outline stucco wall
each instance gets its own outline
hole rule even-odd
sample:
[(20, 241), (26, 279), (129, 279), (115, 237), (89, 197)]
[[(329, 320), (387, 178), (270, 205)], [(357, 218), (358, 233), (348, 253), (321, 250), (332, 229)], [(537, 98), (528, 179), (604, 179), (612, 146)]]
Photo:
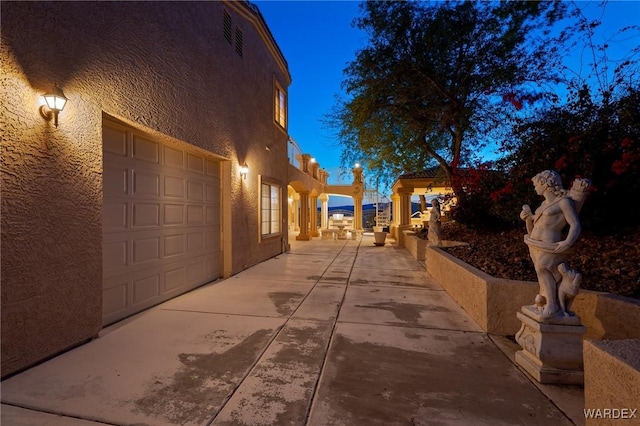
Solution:
[[(534, 282), (501, 279), (495, 278), (467, 264), (438, 248), (428, 246), (426, 250), (426, 269), (453, 299), (488, 333), (500, 335), (515, 335), (522, 324), (516, 315), (522, 306), (531, 305), (539, 289), (538, 283)], [(579, 293), (571, 307), (581, 319), (582, 323), (588, 330), (583, 339), (640, 339), (640, 301), (610, 294), (584, 290)]]
[(84, 110), (95, 115), (85, 120), (70, 115), (60, 129), (44, 124), (38, 113), (36, 100), (39, 94), (26, 84), (18, 66), (3, 55), (2, 60), (3, 87), (2, 104), (11, 106), (11, 111), (0, 115), (0, 126), (3, 130), (1, 151), (2, 161), (1, 235), (2, 359), (2, 376), (97, 335), (101, 325), (101, 205), (102, 179), (99, 111)]
[(424, 261), (426, 256), (426, 248), (428, 243), (427, 240), (417, 237), (413, 231), (404, 231), (404, 246), (415, 259), (419, 261)]
[(593, 341), (587, 340), (583, 341), (584, 365), (584, 378), (585, 414), (587, 426), (596, 426), (626, 424), (635, 425), (640, 423), (640, 339), (625, 339), (612, 341)]
[[(281, 252), (281, 236), (258, 243), (259, 174), (282, 184), (284, 201), (287, 179), (287, 134), (273, 122), (273, 87), (276, 79), (285, 90), (290, 83), (286, 65), (265, 39), (265, 32), (256, 18), (240, 3), (206, 2), (3, 2), (2, 13), (2, 156), (2, 376), (16, 371), (96, 335), (101, 325), (102, 163), (101, 129), (103, 113), (157, 137), (201, 148), (231, 164), (223, 210), (232, 215), (223, 234), (231, 241), (224, 255), (229, 256), (232, 274)], [(37, 112), (41, 94), (49, 90), (56, 81), (69, 99), (57, 129)], [(223, 38), (223, 7), (232, 16), (232, 32), (237, 26), (243, 32), (243, 56)], [(245, 161), (251, 170), (245, 181), (240, 178), (238, 166)], [(287, 206), (283, 202), (283, 230)]]

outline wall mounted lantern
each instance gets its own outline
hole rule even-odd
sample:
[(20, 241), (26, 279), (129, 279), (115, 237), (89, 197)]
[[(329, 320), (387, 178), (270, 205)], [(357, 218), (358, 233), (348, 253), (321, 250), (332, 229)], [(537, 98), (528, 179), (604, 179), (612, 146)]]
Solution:
[(59, 112), (63, 110), (65, 106), (68, 99), (64, 94), (57, 84), (54, 84), (53, 90), (43, 95), (46, 105), (42, 105), (40, 108), (40, 113), (45, 120), (49, 121), (54, 117), (54, 125), (58, 128), (58, 116)]
[(249, 170), (249, 169), (245, 162), (244, 164), (240, 166), (240, 174), (243, 179), (246, 179), (246, 176)]

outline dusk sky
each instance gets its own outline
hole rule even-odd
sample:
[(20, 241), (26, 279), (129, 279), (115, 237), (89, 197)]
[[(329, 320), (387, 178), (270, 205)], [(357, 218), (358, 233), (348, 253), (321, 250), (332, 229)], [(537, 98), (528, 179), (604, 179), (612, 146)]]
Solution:
[[(351, 183), (350, 174), (338, 182), (341, 149), (338, 142), (322, 121), (336, 103), (334, 96), (340, 92), (344, 67), (355, 58), (355, 53), (367, 43), (366, 34), (350, 25), (359, 14), (359, 1), (267, 1), (254, 1), (260, 9), (271, 31), (288, 62), (293, 81), (289, 89), (289, 133), (305, 153), (313, 155), (322, 167), (330, 173), (329, 183)], [(640, 1), (609, 1), (604, 9), (606, 13), (600, 18), (603, 23), (599, 29), (596, 43), (611, 39), (618, 29), (628, 25), (640, 24)], [(614, 59), (629, 51), (632, 46), (638, 46), (640, 41), (637, 36), (626, 40), (618, 37), (610, 41), (610, 56)], [(600, 17), (602, 9), (598, 7), (599, 1), (576, 1), (588, 18)], [(577, 61), (581, 52), (577, 52), (573, 59)]]

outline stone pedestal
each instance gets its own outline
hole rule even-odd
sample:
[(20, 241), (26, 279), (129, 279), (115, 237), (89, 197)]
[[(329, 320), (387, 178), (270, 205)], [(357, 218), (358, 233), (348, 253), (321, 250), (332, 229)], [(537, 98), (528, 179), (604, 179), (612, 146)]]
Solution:
[(323, 240), (332, 240), (336, 239), (336, 235), (337, 231), (332, 229), (322, 229), (321, 231)]
[(352, 240), (356, 240), (361, 238), (363, 234), (363, 231), (361, 230), (352, 230), (351, 233), (351, 238)]
[(536, 308), (532, 306), (526, 306), (516, 315), (522, 321), (522, 327), (516, 335), (516, 341), (523, 349), (517, 352), (515, 356), (516, 363), (531, 375), (539, 382), (545, 384), (559, 384), (578, 385), (584, 383), (582, 348), (582, 337), (587, 331), (586, 327), (581, 325), (579, 317), (557, 317), (549, 319), (542, 319)]

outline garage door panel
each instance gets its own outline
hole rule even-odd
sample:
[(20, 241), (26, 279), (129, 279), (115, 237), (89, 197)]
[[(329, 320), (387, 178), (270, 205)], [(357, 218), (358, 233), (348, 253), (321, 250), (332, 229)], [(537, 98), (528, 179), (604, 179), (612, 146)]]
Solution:
[(160, 203), (155, 203), (135, 202), (133, 205), (133, 218), (132, 222), (133, 228), (154, 227), (160, 227), (160, 214), (161, 208)]
[(110, 196), (124, 196), (128, 195), (128, 171), (126, 168), (118, 167), (105, 167), (103, 174), (103, 191)]
[(213, 205), (218, 206), (219, 204), (219, 197), (217, 188), (219, 187), (219, 181), (215, 180), (216, 186), (212, 184), (207, 184), (205, 188), (205, 196), (204, 200), (208, 203), (212, 203)]
[(105, 127), (103, 127), (103, 140), (104, 152), (114, 154), (118, 156), (127, 157), (127, 136), (126, 132), (122, 130)]
[(166, 198), (177, 198), (181, 199), (185, 198), (185, 179), (180, 177), (172, 176), (164, 176), (164, 185), (163, 196)]
[(200, 205), (187, 205), (187, 224), (192, 225), (200, 225), (204, 223), (204, 206)]
[(136, 160), (140, 160), (152, 163), (159, 164), (160, 160), (160, 144), (154, 141), (148, 140), (139, 136), (133, 135), (133, 143), (132, 158)]
[(107, 325), (220, 277), (220, 195), (219, 163), (187, 149), (137, 136), (132, 131), (104, 130), (104, 161), (103, 246), (103, 323)]
[(188, 189), (187, 192), (187, 199), (190, 201), (202, 201), (205, 199), (204, 190), (205, 187), (203, 182), (199, 181), (189, 181), (187, 184)]
[(110, 231), (122, 231), (128, 227), (128, 204), (126, 201), (112, 200), (103, 204), (103, 229)]
[(204, 166), (204, 158), (200, 156), (197, 156), (191, 153), (187, 153), (187, 170), (190, 172), (200, 174), (204, 174), (205, 167)]
[(187, 235), (187, 252), (192, 253), (202, 251), (205, 246), (205, 237), (201, 230), (200, 232), (192, 232)]
[(133, 299), (132, 301), (134, 306), (138, 304), (147, 302), (153, 299), (157, 299), (160, 295), (160, 273), (155, 273), (140, 279), (133, 280)]
[(219, 216), (219, 208), (216, 206), (206, 206), (205, 209), (206, 214), (205, 215), (205, 225), (212, 225), (216, 224)]
[(164, 292), (166, 293), (183, 287), (187, 284), (186, 277), (186, 267), (178, 267), (178, 268), (167, 271), (164, 274)]
[(185, 254), (185, 238), (183, 234), (176, 234), (174, 235), (168, 235), (164, 236), (164, 244), (163, 255), (164, 259), (166, 259), (180, 255)]
[(114, 241), (103, 242), (103, 268), (105, 271), (109, 271), (120, 268), (124, 268), (129, 264), (128, 259), (128, 242), (125, 238)]
[(219, 163), (215, 162), (211, 160), (207, 159), (206, 162), (205, 167), (206, 175), (210, 177), (219, 178), (220, 174), (220, 170)]
[(199, 262), (192, 264), (187, 267), (187, 274), (188, 284), (194, 284), (200, 282), (202, 282), (205, 276), (205, 265), (203, 261), (199, 261)]
[(163, 225), (186, 225), (184, 212), (186, 207), (182, 204), (164, 204), (164, 216)]
[(215, 250), (216, 247), (218, 243), (218, 236), (217, 232), (213, 231), (208, 231), (206, 232), (205, 241), (205, 250), (212, 251), (210, 250)]
[(132, 252), (133, 255), (132, 260), (132, 265), (138, 265), (152, 261), (160, 261), (160, 237), (152, 237), (150, 238), (133, 239)]
[(184, 170), (184, 152), (181, 150), (166, 146), (163, 146), (164, 162), (164, 166), (171, 167), (179, 169)]
[(144, 197), (144, 196), (159, 197), (160, 195), (160, 176), (158, 173), (150, 172), (142, 172), (134, 169), (133, 176), (133, 189), (134, 195)]
[(118, 279), (104, 282), (103, 299), (103, 315), (112, 315), (118, 312), (124, 311), (130, 303), (128, 303), (128, 280), (124, 279)]

